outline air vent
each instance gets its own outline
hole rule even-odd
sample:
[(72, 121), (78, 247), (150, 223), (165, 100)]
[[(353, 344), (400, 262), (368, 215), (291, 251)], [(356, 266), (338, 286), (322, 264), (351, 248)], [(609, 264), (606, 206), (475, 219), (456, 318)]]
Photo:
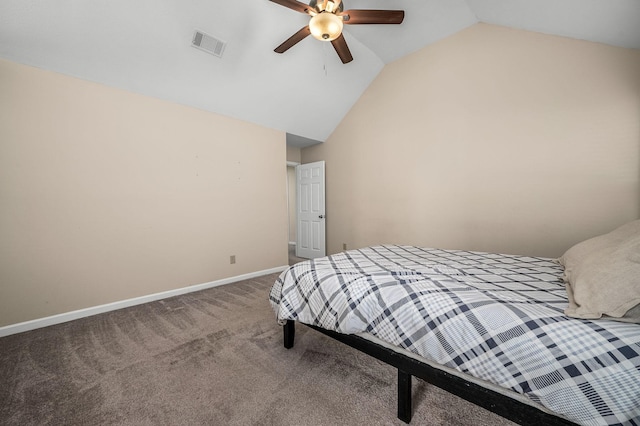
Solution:
[(196, 30), (193, 37), (192, 46), (211, 54), (218, 57), (222, 57), (226, 44), (225, 42), (202, 32)]

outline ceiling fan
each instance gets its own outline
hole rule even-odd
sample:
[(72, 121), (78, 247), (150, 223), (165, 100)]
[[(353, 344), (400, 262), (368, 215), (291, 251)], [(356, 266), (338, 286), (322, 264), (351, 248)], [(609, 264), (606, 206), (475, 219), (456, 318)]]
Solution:
[(401, 24), (404, 18), (404, 10), (366, 10), (356, 9), (344, 11), (344, 3), (340, 0), (311, 0), (309, 6), (296, 0), (270, 0), (270, 1), (311, 16), (309, 24), (298, 31), (274, 50), (277, 53), (283, 53), (311, 34), (318, 40), (331, 42), (341, 60), (345, 64), (354, 60), (342, 34), (343, 24), (353, 25), (360, 24)]

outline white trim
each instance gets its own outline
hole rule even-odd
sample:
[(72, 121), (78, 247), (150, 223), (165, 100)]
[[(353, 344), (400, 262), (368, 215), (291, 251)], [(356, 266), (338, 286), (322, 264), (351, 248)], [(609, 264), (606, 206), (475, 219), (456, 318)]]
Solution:
[(66, 322), (102, 313), (150, 302), (175, 296), (207, 289), (239, 281), (279, 272), (285, 270), (289, 266), (281, 266), (274, 268), (236, 276), (210, 282), (152, 294), (82, 309), (46, 317), (1, 327), (0, 328), (0, 337), (6, 336)]
[(286, 163), (288, 167), (294, 167), (299, 165), (302, 163), (291, 161), (287, 161)]
[(289, 241), (289, 245), (296, 245), (298, 244), (294, 241)]

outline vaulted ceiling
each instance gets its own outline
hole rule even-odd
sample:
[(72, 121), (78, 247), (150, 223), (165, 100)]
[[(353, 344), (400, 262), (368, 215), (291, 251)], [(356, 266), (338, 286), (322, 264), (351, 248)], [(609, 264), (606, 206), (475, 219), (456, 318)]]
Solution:
[[(234, 117), (299, 136), (300, 144), (327, 138), (367, 87), (386, 64), (480, 22), (604, 43), (629, 48), (640, 49), (640, 0), (344, 0), (345, 9), (403, 9), (406, 13), (402, 25), (345, 25), (344, 35), (355, 60), (343, 65), (331, 45), (308, 37), (284, 54), (274, 53), (273, 49), (309, 22), (307, 16), (266, 0), (1, 0), (0, 5), (0, 57), (17, 62)], [(227, 42), (222, 57), (215, 57), (190, 46), (195, 29)]]

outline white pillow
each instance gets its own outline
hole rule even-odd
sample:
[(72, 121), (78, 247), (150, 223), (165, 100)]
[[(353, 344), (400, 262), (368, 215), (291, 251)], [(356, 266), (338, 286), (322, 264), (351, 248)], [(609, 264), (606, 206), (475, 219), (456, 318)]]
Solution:
[(577, 318), (591, 319), (606, 318), (626, 322), (640, 323), (640, 219), (626, 224), (607, 234), (592, 238), (577, 244), (568, 250), (558, 261), (565, 267), (564, 278), (569, 299), (569, 305), (565, 311), (566, 315)]

